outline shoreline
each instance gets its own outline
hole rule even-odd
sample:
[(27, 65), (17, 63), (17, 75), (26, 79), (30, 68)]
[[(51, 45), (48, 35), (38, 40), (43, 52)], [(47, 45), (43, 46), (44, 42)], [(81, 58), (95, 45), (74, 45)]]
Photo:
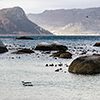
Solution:
[(100, 34), (96, 35), (97, 34), (91, 34), (87, 35), (83, 34), (75, 34), (77, 35), (73, 34), (75, 35), (71, 34), (67, 35), (69, 34), (65, 35), (44, 35), (46, 34), (42, 35), (32, 34), (0, 34), (0, 36), (59, 36), (57, 37), (62, 36), (100, 36)]

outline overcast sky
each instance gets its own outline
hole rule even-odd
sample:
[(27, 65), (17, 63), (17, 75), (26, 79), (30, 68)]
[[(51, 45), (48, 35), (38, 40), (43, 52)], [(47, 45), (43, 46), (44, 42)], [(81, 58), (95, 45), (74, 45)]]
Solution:
[(49, 10), (60, 9), (65, 9), (80, 8), (85, 8), (96, 7), (100, 7), (100, 0), (0, 0), (0, 9), (5, 8), (7, 8), (11, 7), (18, 6), (22, 7), (26, 13), (41, 13), (45, 10)]

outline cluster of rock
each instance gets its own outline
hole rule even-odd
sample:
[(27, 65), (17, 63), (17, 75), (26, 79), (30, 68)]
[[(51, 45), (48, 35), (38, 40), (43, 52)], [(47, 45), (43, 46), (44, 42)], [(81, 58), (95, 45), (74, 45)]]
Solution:
[(57, 52), (52, 54), (51, 56), (54, 57), (65, 58), (70, 59), (68, 58), (72, 58), (72, 54), (69, 52), (67, 52), (65, 51), (69, 49), (64, 45), (62, 45), (55, 43), (50, 44), (50, 45), (46, 43), (45, 44), (41, 43), (42, 44), (38, 44), (35, 49), (35, 50), (48, 51), (59, 51)]
[(66, 51), (68, 48), (66, 46), (55, 43), (50, 44), (50, 45), (46, 43), (41, 43), (37, 45), (35, 49), (35, 50), (48, 51)]
[[(70, 65), (68, 69), (69, 72), (79, 74), (99, 74), (100, 72), (100, 54), (94, 54), (92, 55), (86, 56), (82, 56), (75, 59)], [(56, 43), (49, 44), (45, 43), (46, 44), (40, 43), (42, 44), (38, 44), (35, 48), (34, 50), (47, 51), (47, 52), (54, 51), (58, 51), (54, 53), (50, 56), (62, 58), (68, 58), (66, 59), (72, 58), (72, 54), (70, 52), (66, 52), (67, 48), (68, 49), (65, 45), (61, 45)], [(11, 53), (14, 54), (20, 54), (29, 53), (27, 54), (35, 53), (33, 50), (25, 48), (19, 50)], [(8, 50), (4, 44), (3, 44), (1, 40), (0, 41), (0, 53), (3, 53), (8, 51)], [(93, 46), (95, 46), (99, 47), (100, 45), (100, 43), (98, 42)], [(55, 66), (56, 68), (56, 65), (52, 64), (48, 65), (45, 66)], [(54, 71), (56, 72), (58, 72), (63, 69), (58, 69), (56, 70)], [(61, 65), (62, 64), (58, 65), (61, 66)]]
[(56, 64), (50, 63), (52, 64), (47, 64), (44, 66), (49, 67), (60, 67), (56, 69), (55, 68), (55, 72), (62, 72), (66, 73), (67, 72), (63, 69), (64, 65), (67, 67), (69, 66), (66, 64), (64, 64), (60, 62), (61, 63)]

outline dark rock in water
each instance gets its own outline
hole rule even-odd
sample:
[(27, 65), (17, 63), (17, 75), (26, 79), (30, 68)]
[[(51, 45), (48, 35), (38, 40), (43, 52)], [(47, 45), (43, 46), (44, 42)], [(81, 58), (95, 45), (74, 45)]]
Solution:
[(50, 56), (56, 57), (70, 59), (68, 58), (72, 58), (72, 54), (69, 52), (57, 52), (55, 53), (54, 53)]
[(49, 64), (49, 66), (54, 66), (54, 64)]
[(3, 53), (8, 51), (8, 50), (1, 40), (0, 41), (0, 53)]
[(62, 45), (52, 45), (52, 49), (50, 50), (55, 51), (66, 51), (68, 48), (66, 46)]
[(94, 46), (100, 47), (100, 42), (98, 42), (93, 45)]
[(100, 54), (94, 54), (96, 53), (92, 54), (95, 55), (100, 56)]
[(42, 54), (48, 54), (52, 53), (48, 51), (46, 52), (42, 52)]
[(99, 74), (100, 72), (100, 55), (93, 55), (89, 56), (83, 56), (76, 59), (70, 64), (68, 71), (72, 73), (81, 74)]
[(66, 51), (68, 48), (66, 46), (62, 45), (54, 44), (56, 45), (52, 44), (50, 45), (44, 44), (38, 44), (35, 49), (36, 50), (49, 51)]
[(63, 66), (63, 65), (60, 61), (60, 65), (59, 63), (58, 66)]
[(35, 40), (33, 38), (26, 36), (22, 36), (20, 37), (15, 38), (17, 39), (28, 40)]
[(59, 72), (59, 69), (56, 69), (55, 72)]
[(51, 46), (49, 45), (37, 45), (35, 49), (36, 50), (49, 51), (51, 51)]
[(66, 71), (63, 72), (66, 73)]
[(0, 47), (0, 53), (8, 52), (8, 49), (5, 47)]
[(80, 55), (86, 54), (87, 52), (88, 51), (83, 51)]
[(55, 64), (55, 67), (57, 67), (57, 64)]
[(72, 58), (72, 54), (69, 52), (64, 52), (66, 53), (61, 53), (59, 57), (60, 58), (66, 58), (67, 59)]
[(58, 69), (61, 70), (62, 70), (62, 68)]
[(61, 53), (62, 52), (57, 52), (55, 53), (54, 53), (50, 56), (55, 57), (59, 57)]
[(69, 65), (65, 64), (66, 67), (69, 67), (67, 66)]
[(48, 64), (44, 65), (47, 66), (48, 66)]
[(36, 53), (35, 52), (29, 49), (22, 49), (15, 52), (12, 52), (12, 54), (19, 54), (30, 53), (28, 54), (32, 53)]

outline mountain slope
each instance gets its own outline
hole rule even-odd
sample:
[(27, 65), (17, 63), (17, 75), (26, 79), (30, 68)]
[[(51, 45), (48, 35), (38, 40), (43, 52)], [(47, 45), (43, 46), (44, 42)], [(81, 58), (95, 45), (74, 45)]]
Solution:
[(7, 33), (12, 34), (16, 33), (19, 34), (25, 34), (40, 35), (52, 35), (52, 33), (49, 33), (51, 32), (45, 30), (34, 23), (28, 19), (25, 13), (22, 8), (18, 7), (13, 7), (15, 8), (9, 8), (0, 10), (0, 34), (9, 34)]
[(75, 34), (73, 35), (83, 34), (87, 35), (87, 34), (91, 35), (92, 34), (100, 34), (100, 6), (99, 8), (95, 8), (79, 9), (72, 9), (66, 10), (62, 9), (56, 10), (47, 10), (40, 14), (29, 14), (27, 15), (30, 20), (33, 21), (41, 26), (46, 29), (52, 32), (57, 35), (66, 35)]

